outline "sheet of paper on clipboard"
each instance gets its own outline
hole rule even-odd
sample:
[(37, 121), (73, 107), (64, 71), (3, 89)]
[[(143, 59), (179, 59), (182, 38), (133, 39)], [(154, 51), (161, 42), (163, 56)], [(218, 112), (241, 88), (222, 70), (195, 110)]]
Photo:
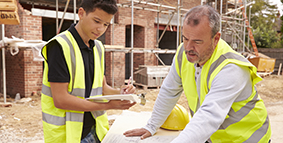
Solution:
[(179, 134), (182, 131), (174, 131), (166, 130), (161, 128), (157, 129), (157, 131), (155, 135), (142, 140), (141, 141), (140, 136), (126, 137), (122, 134), (125, 132), (132, 129), (144, 127), (147, 123), (149, 119), (151, 116), (151, 112), (135, 112), (127, 110), (124, 110), (122, 114), (117, 117), (104, 138), (101, 143), (169, 143), (175, 139)]
[(140, 103), (142, 102), (141, 99), (142, 98), (135, 94), (119, 94), (117, 95), (108, 95), (95, 97), (87, 98), (87, 100), (95, 102), (107, 102), (111, 100), (129, 100), (133, 102)]

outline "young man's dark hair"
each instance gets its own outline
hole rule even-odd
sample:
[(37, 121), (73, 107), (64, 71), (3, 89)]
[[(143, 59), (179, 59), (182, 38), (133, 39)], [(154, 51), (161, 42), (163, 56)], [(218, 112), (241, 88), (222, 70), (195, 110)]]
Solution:
[(117, 3), (116, 0), (82, 0), (81, 5), (81, 7), (85, 10), (87, 14), (90, 12), (92, 12), (96, 10), (96, 8), (98, 8), (110, 14), (114, 15), (118, 10), (118, 8), (116, 4)]

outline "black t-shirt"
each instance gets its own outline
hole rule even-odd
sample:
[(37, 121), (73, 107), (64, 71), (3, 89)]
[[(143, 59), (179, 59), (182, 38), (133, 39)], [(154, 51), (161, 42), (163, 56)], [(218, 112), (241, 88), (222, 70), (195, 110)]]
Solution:
[[(55, 40), (52, 40), (47, 46), (47, 56), (48, 61), (47, 61), (49, 69), (48, 76), (48, 81), (51, 82), (69, 82), (70, 80), (70, 76), (65, 58), (64, 57), (63, 51), (60, 44)], [(69, 29), (68, 29), (76, 40), (77, 43), (80, 48), (81, 53), (83, 58), (85, 70), (85, 83), (86, 87), (85, 92), (85, 98), (89, 98), (91, 92), (94, 75), (94, 55), (93, 53), (94, 41), (92, 40), (89, 41), (90, 48), (85, 44), (78, 33), (75, 28), (75, 24), (72, 24)], [(83, 125), (82, 140), (90, 131), (92, 126), (95, 125), (95, 120), (92, 116), (90, 112), (85, 112), (84, 115)]]

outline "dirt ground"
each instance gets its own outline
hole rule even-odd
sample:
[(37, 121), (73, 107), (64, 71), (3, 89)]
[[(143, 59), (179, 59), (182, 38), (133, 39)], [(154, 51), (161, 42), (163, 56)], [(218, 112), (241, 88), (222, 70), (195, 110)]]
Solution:
[[(0, 107), (0, 143), (43, 143), (43, 134), (41, 116), (40, 95), (35, 95), (30, 97), (31, 101), (22, 104), (14, 103), (14, 99), (8, 97), (7, 101), (12, 103), (12, 107)], [(272, 133), (272, 142), (277, 143), (282, 142), (283, 138), (281, 134), (283, 130), (283, 110), (283, 76), (270, 75), (272, 76), (264, 77), (264, 80), (257, 84), (257, 88), (261, 97), (264, 101), (268, 111), (269, 117), (271, 123)], [(139, 89), (138, 88), (137, 93), (147, 93), (146, 96), (147, 101), (145, 106), (136, 105), (129, 109), (130, 111), (134, 111), (138, 112), (143, 111), (152, 111), (153, 105), (159, 91), (158, 89), (149, 89), (145, 90)], [(183, 94), (178, 103), (182, 105), (188, 109), (187, 100)], [(108, 115), (118, 115), (123, 112), (119, 110), (111, 110), (107, 111)], [(3, 97), (0, 98), (0, 103), (3, 103)], [(111, 119), (110, 124), (114, 121)]]

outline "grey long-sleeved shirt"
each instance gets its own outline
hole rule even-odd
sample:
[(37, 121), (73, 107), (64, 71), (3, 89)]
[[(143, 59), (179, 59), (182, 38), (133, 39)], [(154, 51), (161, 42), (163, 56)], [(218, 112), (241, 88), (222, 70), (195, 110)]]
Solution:
[[(216, 131), (223, 122), (230, 109), (233, 102), (241, 101), (247, 98), (246, 95), (251, 95), (252, 91), (252, 83), (250, 74), (248, 68), (243, 68), (238, 66), (234, 64), (228, 64), (219, 72), (213, 80), (211, 86), (210, 92), (206, 96), (202, 104), (198, 109), (191, 120), (177, 138), (176, 138), (171, 142), (176, 143), (203, 143), (208, 140), (211, 135)], [(175, 68), (175, 62), (174, 59), (168, 74), (163, 83), (156, 101), (154, 107), (152, 115), (147, 124), (144, 128), (150, 131), (152, 135), (156, 133), (156, 131), (164, 122), (177, 102), (180, 97), (183, 90), (182, 82)], [(202, 67), (195, 67), (196, 70), (195, 75), (198, 93), (200, 93), (199, 88), (199, 82), (201, 70)]]

